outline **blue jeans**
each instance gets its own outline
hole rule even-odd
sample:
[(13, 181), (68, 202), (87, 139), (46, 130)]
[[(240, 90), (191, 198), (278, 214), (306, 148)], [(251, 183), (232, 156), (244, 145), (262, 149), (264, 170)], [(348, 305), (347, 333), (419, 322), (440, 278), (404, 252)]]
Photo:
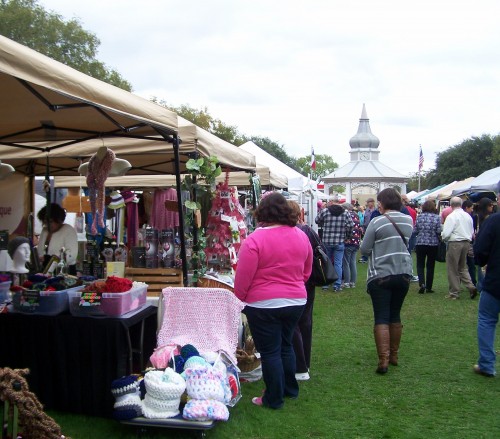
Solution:
[(479, 354), (479, 358), (478, 362), (479, 368), (483, 371), (491, 374), (495, 374), (495, 369), (496, 355), (494, 346), (496, 327), (499, 319), (500, 307), (500, 300), (491, 295), (487, 291), (484, 290), (481, 292), (478, 309), (478, 322), (477, 331)]
[(375, 325), (382, 324), (398, 323), (401, 322), (400, 313), (401, 309), (409, 288), (410, 282), (410, 276), (404, 274), (387, 276), (382, 278), (374, 279), (368, 283), (367, 288), (368, 292), (371, 296), (374, 314), (374, 319)]
[(327, 253), (328, 257), (332, 260), (333, 264), (339, 278), (334, 282), (334, 288), (340, 288), (342, 283), (342, 265), (345, 247), (344, 243), (340, 243), (342, 244), (326, 245)]
[(263, 397), (263, 405), (277, 409), (283, 406), (285, 396), (295, 398), (299, 395), (299, 386), (295, 377), (296, 369), (296, 359), (293, 347), (293, 336), (296, 325), (304, 310), (304, 305), (300, 306), (290, 306), (278, 308), (257, 308), (246, 306), (243, 311), (247, 318), (250, 330), (255, 344), (256, 350), (260, 353), (263, 379), (266, 387)]
[(358, 249), (358, 246), (346, 244), (345, 246), (343, 260), (343, 273), (344, 283), (355, 283), (357, 279), (357, 274), (356, 257)]

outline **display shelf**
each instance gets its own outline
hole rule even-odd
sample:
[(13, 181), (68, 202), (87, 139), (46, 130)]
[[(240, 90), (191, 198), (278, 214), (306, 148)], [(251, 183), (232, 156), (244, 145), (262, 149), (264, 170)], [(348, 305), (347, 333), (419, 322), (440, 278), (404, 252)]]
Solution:
[(125, 270), (125, 276), (134, 281), (144, 282), (148, 284), (148, 290), (147, 295), (150, 297), (157, 297), (164, 287), (183, 287), (183, 277), (181, 269), (169, 268), (137, 268), (127, 267)]

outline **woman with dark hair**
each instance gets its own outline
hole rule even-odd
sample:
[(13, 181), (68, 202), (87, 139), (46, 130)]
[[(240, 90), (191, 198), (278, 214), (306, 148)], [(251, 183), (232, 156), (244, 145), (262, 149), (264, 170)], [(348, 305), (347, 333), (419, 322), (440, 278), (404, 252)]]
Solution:
[(410, 216), (400, 212), (402, 202), (400, 194), (392, 188), (386, 188), (379, 193), (377, 198), (381, 215), (374, 218), (370, 221), (360, 248), (361, 254), (369, 256), (368, 267), (367, 292), (371, 297), (374, 314), (374, 335), (379, 360), (376, 372), (380, 374), (387, 373), (389, 364), (398, 365), (398, 353), (402, 331), (400, 312), (409, 287), (412, 271), (412, 258), (408, 250), (408, 242), (413, 230), (413, 220)]
[(37, 218), (42, 222), (43, 226), (37, 247), (38, 253), (44, 267), (50, 260), (53, 255), (59, 257), (64, 253), (69, 274), (76, 274), (76, 260), (78, 253), (78, 237), (75, 229), (70, 225), (64, 223), (66, 216), (66, 211), (59, 205), (51, 202), (49, 210), (50, 216), (47, 215), (47, 206), (42, 207), (37, 214)]
[(259, 227), (247, 237), (240, 248), (234, 286), (235, 295), (247, 304), (243, 311), (247, 317), (256, 348), (261, 356), (263, 378), (266, 388), (262, 396), (253, 398), (252, 403), (276, 409), (283, 407), (285, 397), (296, 398), (299, 392), (299, 387), (295, 376), (296, 370), (296, 360), (292, 343), (294, 330), (306, 304), (307, 296), (305, 284), (312, 271), (312, 249), (306, 234), (296, 227), (298, 216), (281, 194), (275, 192), (263, 198), (255, 213)]
[[(417, 271), (419, 282), (419, 293), (422, 294), (426, 291), (428, 293), (434, 292), (432, 289), (437, 251), (442, 228), (440, 217), (437, 213), (435, 201), (427, 200), (422, 205), (422, 211), (417, 217), (415, 228), (416, 238), (416, 244), (415, 248), (417, 259)], [(424, 267), (426, 272), (424, 277)]]

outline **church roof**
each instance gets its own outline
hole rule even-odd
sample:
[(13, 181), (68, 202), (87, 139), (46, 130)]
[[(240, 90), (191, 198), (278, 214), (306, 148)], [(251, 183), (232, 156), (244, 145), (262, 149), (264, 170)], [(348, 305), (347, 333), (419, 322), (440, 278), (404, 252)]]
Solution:
[(402, 174), (385, 165), (379, 161), (352, 161), (347, 164), (337, 169), (330, 174), (322, 178), (323, 181), (327, 183), (338, 182), (342, 180), (354, 181), (357, 180), (372, 180), (381, 179), (381, 180), (396, 179), (402, 181), (409, 179)]

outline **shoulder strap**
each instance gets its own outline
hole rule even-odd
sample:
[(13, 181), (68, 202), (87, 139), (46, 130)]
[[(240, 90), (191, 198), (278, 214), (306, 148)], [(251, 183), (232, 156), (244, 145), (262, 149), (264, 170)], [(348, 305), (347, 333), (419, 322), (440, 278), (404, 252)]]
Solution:
[(385, 214), (384, 215), (393, 225), (401, 237), (406, 247), (408, 248), (408, 244), (406, 239), (401, 231), (397, 225), (389, 215)]

